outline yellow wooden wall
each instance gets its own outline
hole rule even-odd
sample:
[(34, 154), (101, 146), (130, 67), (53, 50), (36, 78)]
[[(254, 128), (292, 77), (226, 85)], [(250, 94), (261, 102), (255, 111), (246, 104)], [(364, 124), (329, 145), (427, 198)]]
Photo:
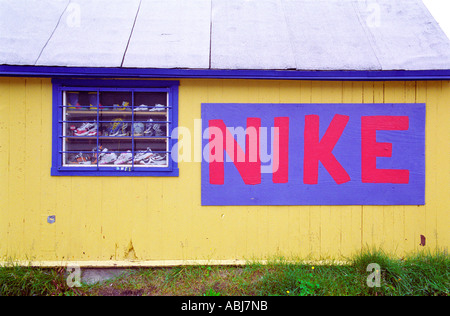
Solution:
[[(194, 119), (200, 119), (201, 102), (298, 103), (344, 102), (349, 103), (418, 102), (427, 104), (426, 135), (426, 206), (257, 206), (201, 207), (200, 190), (200, 162), (183, 162), (179, 164), (180, 176), (172, 178), (114, 177), (50, 177), (52, 138), (52, 91), (50, 79), (28, 78), (0, 78), (0, 260), (47, 261), (88, 261), (111, 262), (185, 260), (263, 259), (275, 256), (342, 259), (366, 246), (376, 246), (398, 255), (422, 249), (446, 249), (449, 245), (450, 173), (450, 81), (406, 82), (346, 82), (184, 79), (180, 81), (179, 124), (194, 130)], [(421, 234), (426, 237), (426, 247), (419, 246)], [(49, 215), (57, 216), (54, 224), (46, 223)]]

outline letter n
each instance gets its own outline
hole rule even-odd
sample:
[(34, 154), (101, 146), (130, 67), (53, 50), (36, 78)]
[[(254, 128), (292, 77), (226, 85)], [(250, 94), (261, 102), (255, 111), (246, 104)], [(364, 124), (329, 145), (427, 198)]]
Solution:
[[(250, 185), (261, 184), (261, 171), (260, 148), (260, 135), (261, 119), (257, 118), (247, 118), (247, 127), (245, 141), (245, 153), (235, 139), (222, 120), (209, 120), (209, 130), (220, 130), (222, 137), (222, 148), (216, 144), (214, 147), (214, 154), (210, 148), (209, 172), (210, 176), (210, 183), (216, 185), (224, 185), (224, 150), (229, 155), (245, 184)], [(213, 134), (210, 132), (210, 144), (213, 139)], [(218, 136), (214, 134), (214, 139)]]

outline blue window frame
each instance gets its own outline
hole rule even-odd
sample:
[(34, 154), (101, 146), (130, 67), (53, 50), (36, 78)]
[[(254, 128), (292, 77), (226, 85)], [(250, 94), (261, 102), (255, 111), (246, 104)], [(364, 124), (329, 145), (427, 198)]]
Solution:
[(178, 122), (178, 81), (128, 80), (53, 79), (53, 153), (51, 174), (55, 176), (178, 176), (178, 167), (171, 151), (177, 141), (175, 133)]

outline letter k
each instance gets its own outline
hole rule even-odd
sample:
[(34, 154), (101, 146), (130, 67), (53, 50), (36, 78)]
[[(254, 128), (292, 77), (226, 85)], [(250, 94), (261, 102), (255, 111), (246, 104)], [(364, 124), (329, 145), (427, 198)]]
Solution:
[(333, 178), (337, 184), (342, 184), (350, 181), (350, 177), (348, 174), (332, 153), (334, 148), (342, 134), (349, 120), (349, 116), (336, 114), (334, 117), (322, 139), (319, 141), (319, 115), (307, 115), (305, 118), (304, 145), (304, 184), (318, 184), (318, 175), (319, 159), (325, 168)]

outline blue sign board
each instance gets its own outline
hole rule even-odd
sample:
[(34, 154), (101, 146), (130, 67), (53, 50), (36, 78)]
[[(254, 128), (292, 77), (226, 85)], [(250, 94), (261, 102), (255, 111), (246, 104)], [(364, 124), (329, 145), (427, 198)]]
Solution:
[(202, 104), (202, 120), (204, 156), (202, 161), (201, 190), (202, 205), (423, 205), (425, 200), (425, 104)]

